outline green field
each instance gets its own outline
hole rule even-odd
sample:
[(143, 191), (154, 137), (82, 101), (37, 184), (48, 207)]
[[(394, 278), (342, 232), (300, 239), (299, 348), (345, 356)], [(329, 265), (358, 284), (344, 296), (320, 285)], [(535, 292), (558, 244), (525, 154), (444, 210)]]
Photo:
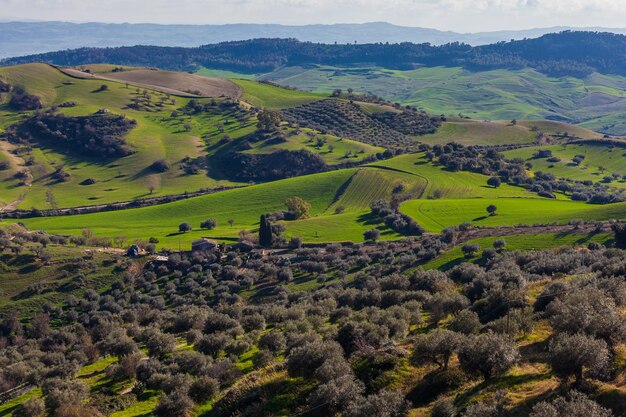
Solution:
[[(521, 158), (531, 163), (534, 171), (540, 171), (554, 174), (558, 178), (568, 178), (574, 180), (590, 180), (594, 182), (601, 181), (604, 177), (618, 174), (620, 178), (606, 185), (623, 188), (626, 184), (622, 178), (626, 173), (626, 148), (612, 147), (605, 145), (583, 144), (579, 145), (575, 144), (565, 145), (566, 144), (543, 147), (528, 147), (505, 152), (507, 158)], [(537, 158), (533, 155), (539, 150), (551, 150), (553, 156), (560, 158), (560, 162), (551, 162), (546, 158)], [(584, 155), (584, 161), (578, 165), (572, 162), (576, 155)]]
[[(401, 210), (412, 217), (429, 231), (438, 232), (447, 227), (469, 222), (477, 226), (486, 227), (511, 226), (522, 224), (544, 224), (555, 223), (564, 224), (573, 219), (591, 220), (598, 220), (621, 219), (626, 218), (626, 203), (619, 203), (604, 205), (593, 205), (575, 201), (534, 198), (521, 199), (517, 198), (469, 198), (465, 199), (419, 200), (408, 201), (402, 204)], [(489, 216), (486, 210), (486, 206), (494, 204), (497, 208), (497, 215)]]

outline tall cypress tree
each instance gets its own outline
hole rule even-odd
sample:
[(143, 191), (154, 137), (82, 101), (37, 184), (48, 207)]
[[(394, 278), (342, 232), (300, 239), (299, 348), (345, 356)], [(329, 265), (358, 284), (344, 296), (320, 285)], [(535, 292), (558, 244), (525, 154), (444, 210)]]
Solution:
[(261, 215), (260, 219), (259, 234), (259, 243), (261, 246), (268, 247), (272, 245), (272, 231), (271, 224), (265, 215)]

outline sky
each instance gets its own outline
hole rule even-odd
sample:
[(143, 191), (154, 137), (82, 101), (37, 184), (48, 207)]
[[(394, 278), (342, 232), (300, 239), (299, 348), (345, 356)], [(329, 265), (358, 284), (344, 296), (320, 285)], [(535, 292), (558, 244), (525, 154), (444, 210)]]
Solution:
[(0, 20), (54, 20), (80, 22), (145, 23), (180, 24), (275, 23), (285, 24), (346, 23), (358, 23), (382, 21), (404, 26), (425, 27), (458, 32), (476, 32), (502, 30), (511, 30), (557, 26), (626, 28), (626, 0), (0, 0)]

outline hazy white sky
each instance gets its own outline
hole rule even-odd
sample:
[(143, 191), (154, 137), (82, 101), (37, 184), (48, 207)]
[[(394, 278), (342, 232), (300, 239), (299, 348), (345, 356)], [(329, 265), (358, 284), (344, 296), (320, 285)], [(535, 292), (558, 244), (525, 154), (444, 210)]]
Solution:
[(196, 24), (259, 23), (303, 24), (312, 23), (356, 23), (376, 21), (383, 21), (406, 26), (418, 26), (457, 31), (484, 31), (554, 26), (584, 26), (626, 27), (626, 0), (0, 0), (0, 19), (24, 20), (28, 19), (47, 20), (115, 22), (189, 23)]

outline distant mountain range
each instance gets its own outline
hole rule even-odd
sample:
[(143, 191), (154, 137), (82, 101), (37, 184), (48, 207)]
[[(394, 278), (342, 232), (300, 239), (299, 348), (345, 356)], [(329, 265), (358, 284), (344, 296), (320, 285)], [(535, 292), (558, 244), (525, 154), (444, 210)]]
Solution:
[(474, 45), (482, 45), (505, 41), (539, 37), (545, 34), (567, 30), (599, 31), (626, 34), (626, 29), (552, 27), (513, 31), (503, 31), (472, 33), (459, 33), (426, 28), (398, 26), (382, 22), (358, 24), (343, 24), (290, 26), (274, 24), (183, 25), (133, 24), (79, 23), (57, 22), (0, 22), (0, 58), (2, 58), (84, 47), (110, 47), (142, 45), (193, 47), (227, 41), (245, 40), (257, 38), (295, 38), (301, 41), (328, 43), (372, 43), (381, 42), (398, 43), (402, 42), (423, 43), (427, 42), (436, 45), (458, 42)]

